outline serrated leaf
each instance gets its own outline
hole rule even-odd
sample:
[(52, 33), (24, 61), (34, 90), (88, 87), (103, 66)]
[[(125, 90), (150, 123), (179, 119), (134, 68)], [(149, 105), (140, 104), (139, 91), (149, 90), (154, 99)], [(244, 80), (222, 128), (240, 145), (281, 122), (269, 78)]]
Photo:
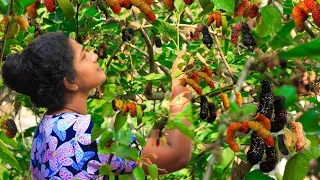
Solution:
[(153, 165), (148, 166), (148, 171), (152, 180), (153, 180), (157, 179), (158, 175), (158, 168), (156, 164), (151, 164)]
[(106, 104), (103, 104), (101, 108), (102, 108), (102, 110), (101, 115), (105, 117), (113, 116), (114, 115), (114, 111), (112, 107), (112, 103), (108, 102), (104, 103)]
[(315, 110), (310, 109), (302, 115), (298, 120), (303, 126), (303, 130), (304, 130), (306, 134), (320, 134), (320, 128), (319, 123), (320, 119), (319, 114), (314, 111)]
[(254, 170), (246, 174), (245, 178), (243, 179), (246, 180), (258, 180), (256, 179), (263, 180), (274, 180), (273, 178), (269, 177), (270, 176), (264, 174), (259, 170)]
[(136, 105), (137, 117), (137, 125), (140, 125), (142, 121), (143, 112), (141, 106), (140, 105)]
[[(289, 50), (285, 52), (283, 52), (278, 56), (281, 58), (294, 58), (309, 57), (313, 57), (320, 56), (320, 45), (319, 47), (320, 42), (320, 38), (318, 38), (311, 41), (304, 43), (300, 44)], [(319, 59), (318, 61), (320, 62)]]
[(233, 0), (211, 0), (211, 2), (215, 4), (218, 9), (221, 9), (231, 13), (234, 13), (235, 3), (235, 1)]
[(68, 0), (57, 0), (58, 3), (64, 15), (67, 19), (71, 21), (72, 20), (73, 20), (75, 13), (74, 9), (70, 1)]
[(302, 153), (297, 153), (299, 154), (296, 154), (287, 161), (285, 168), (284, 174), (283, 176), (283, 180), (300, 180), (304, 179), (309, 169), (309, 164), (310, 158), (306, 155)]
[(10, 165), (20, 171), (22, 171), (22, 169), (20, 165), (16, 159), (10, 151), (2, 142), (1, 140), (0, 142), (0, 157), (2, 160)]
[(260, 9), (262, 16), (262, 22), (259, 24), (258, 24), (256, 29), (257, 33), (260, 37), (264, 37), (277, 32), (281, 30), (282, 28), (281, 17), (280, 13), (276, 10), (276, 8), (270, 5), (266, 5), (268, 6), (265, 6)]
[(116, 142), (121, 144), (126, 145), (128, 146), (132, 141), (132, 135), (131, 131), (127, 131), (127, 130), (120, 129), (116, 134), (115, 136), (116, 138)]
[(15, 149), (18, 149), (18, 147), (17, 143), (14, 139), (10, 138), (9, 138), (5, 135), (4, 131), (1, 131), (0, 129), (0, 140), (2, 140), (5, 144), (9, 145)]
[(129, 145), (116, 144), (112, 144), (110, 149), (111, 151), (111, 153), (115, 154), (117, 156), (122, 157), (120, 158), (126, 159), (128, 157), (132, 150), (133, 149), (128, 146)]
[(126, 122), (127, 120), (127, 116), (123, 116), (121, 112), (118, 112), (117, 116), (116, 114), (116, 118), (114, 124), (114, 128), (115, 132), (118, 132)]
[(297, 88), (293, 86), (289, 85), (285, 85), (275, 89), (274, 91), (275, 95), (282, 96), (284, 96), (286, 100), (285, 101), (285, 107), (287, 107), (293, 104), (298, 100), (297, 93)]
[(168, 36), (173, 39), (176, 39), (177, 35), (177, 31), (175, 27), (172, 26), (168, 23), (158, 18), (157, 20), (152, 23), (154, 28), (156, 28), (159, 32)]
[(104, 91), (103, 95), (103, 99), (107, 101), (110, 101), (114, 99), (114, 92), (108, 91)]
[(108, 177), (111, 173), (112, 175), (112, 173), (111, 169), (112, 171), (110, 164), (104, 164), (100, 167), (99, 171), (101, 175), (108, 175)]
[(134, 168), (133, 173), (133, 174), (136, 179), (137, 180), (145, 180), (145, 174), (143, 169), (141, 168), (143, 167), (138, 166)]

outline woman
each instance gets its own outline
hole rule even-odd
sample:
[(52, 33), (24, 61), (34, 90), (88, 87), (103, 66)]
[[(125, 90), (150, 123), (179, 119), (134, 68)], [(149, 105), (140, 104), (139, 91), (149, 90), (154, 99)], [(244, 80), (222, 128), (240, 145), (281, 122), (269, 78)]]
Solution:
[[(95, 88), (101, 84), (106, 80), (106, 76), (97, 63), (98, 56), (94, 53), (85, 51), (82, 45), (64, 35), (61, 31), (54, 33), (48, 33), (41, 36), (28, 45), (21, 54), (12, 54), (7, 57), (2, 69), (2, 75), (5, 85), (18, 92), (29, 96), (34, 104), (39, 107), (47, 108), (47, 112), (39, 124), (35, 132), (32, 147), (30, 167), (34, 179), (71, 179), (75, 178), (84, 179), (100, 179), (103, 177), (98, 176), (100, 165), (110, 162), (112, 172), (116, 175), (127, 173), (132, 173), (136, 163), (127, 159), (121, 159), (120, 157), (100, 154), (97, 151), (97, 147), (98, 139), (91, 143), (91, 134), (93, 123), (87, 113), (87, 100), (89, 91)], [(167, 130), (167, 140), (168, 144), (163, 146), (158, 147), (152, 146), (152, 139), (148, 137), (146, 145), (140, 154), (145, 155), (151, 153), (156, 154), (157, 158), (150, 157), (149, 159), (167, 172), (159, 171), (159, 174), (170, 173), (181, 169), (187, 166), (191, 156), (192, 141), (177, 130)], [(172, 86), (173, 91), (171, 96), (170, 111), (172, 116), (182, 111), (185, 106), (190, 103), (190, 97), (188, 89), (179, 85), (179, 79), (173, 79)], [(173, 64), (172, 73), (178, 70), (177, 65), (182, 61), (181, 56), (186, 53), (184, 49), (179, 55), (177, 59)], [(183, 119), (184, 123), (188, 126), (191, 124), (185, 119)], [(147, 167), (143, 167), (147, 174)], [(132, 143), (137, 143), (134, 138)], [(111, 161), (108, 160), (110, 156)]]

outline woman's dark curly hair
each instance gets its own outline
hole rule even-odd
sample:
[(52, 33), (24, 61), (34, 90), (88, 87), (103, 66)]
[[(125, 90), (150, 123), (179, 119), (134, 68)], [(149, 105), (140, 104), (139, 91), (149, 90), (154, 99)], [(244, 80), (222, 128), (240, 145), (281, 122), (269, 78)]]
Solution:
[(20, 93), (30, 96), (32, 102), (38, 107), (44, 107), (51, 111), (59, 110), (62, 109), (65, 103), (64, 94), (66, 90), (63, 80), (66, 77), (69, 82), (75, 78), (75, 72), (73, 64), (74, 56), (74, 52), (68, 40), (69, 38), (62, 32), (51, 32), (40, 36), (26, 47), (21, 54), (19, 53), (12, 54), (7, 57), (2, 69), (2, 76), (5, 85), (14, 90)]

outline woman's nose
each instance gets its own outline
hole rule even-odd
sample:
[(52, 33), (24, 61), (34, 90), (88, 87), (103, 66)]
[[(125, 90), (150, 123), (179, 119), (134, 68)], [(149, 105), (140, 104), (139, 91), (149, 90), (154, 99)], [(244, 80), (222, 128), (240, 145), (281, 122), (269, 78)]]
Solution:
[(92, 57), (92, 61), (95, 62), (97, 62), (98, 58), (98, 55), (92, 51), (90, 53)]

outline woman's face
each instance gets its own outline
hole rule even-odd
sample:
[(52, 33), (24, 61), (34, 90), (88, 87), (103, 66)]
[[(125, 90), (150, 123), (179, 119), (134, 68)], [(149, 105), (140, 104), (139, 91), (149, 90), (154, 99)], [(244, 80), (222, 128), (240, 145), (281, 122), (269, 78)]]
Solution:
[(73, 83), (77, 84), (79, 92), (80, 91), (89, 91), (95, 88), (100, 85), (106, 80), (106, 76), (105, 74), (100, 67), (99, 63), (97, 62), (98, 58), (98, 55), (92, 52), (89, 52), (85, 50), (83, 46), (74, 40), (70, 38), (69, 41), (73, 49), (75, 54), (74, 57), (74, 66), (76, 73), (75, 82)]

